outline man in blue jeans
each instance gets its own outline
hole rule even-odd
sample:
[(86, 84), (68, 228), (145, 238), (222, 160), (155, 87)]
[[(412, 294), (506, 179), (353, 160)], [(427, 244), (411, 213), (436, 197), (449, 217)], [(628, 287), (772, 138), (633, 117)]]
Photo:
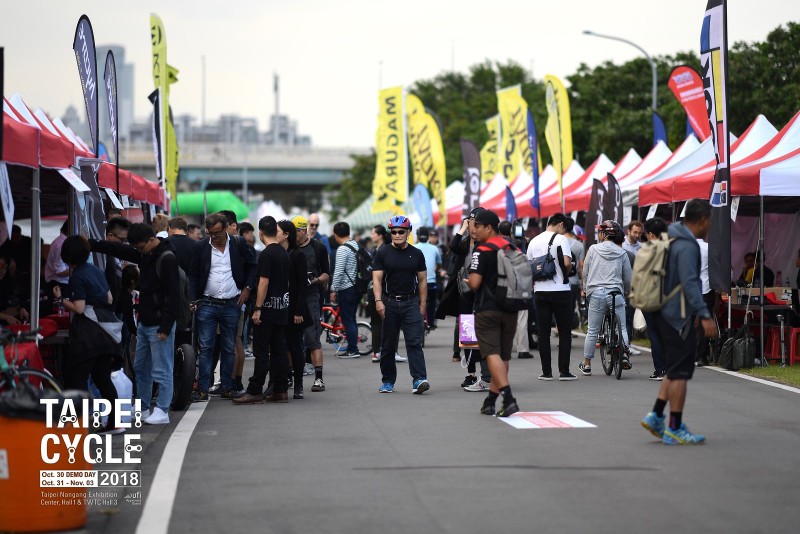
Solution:
[(427, 269), (424, 255), (417, 247), (409, 246), (408, 239), (412, 226), (408, 218), (402, 215), (391, 217), (388, 225), (391, 236), (391, 244), (378, 249), (373, 260), (373, 292), (377, 312), (383, 320), (383, 331), (380, 364), (382, 376), (382, 384), (379, 389), (380, 393), (392, 393), (398, 375), (394, 356), (397, 352), (400, 330), (404, 333), (413, 394), (421, 394), (430, 389), (428, 381), (422, 345), (423, 319), (426, 315), (427, 287)]
[(189, 298), (195, 307), (195, 329), (200, 348), (200, 371), (197, 391), (191, 396), (194, 402), (207, 401), (212, 372), (212, 363), (217, 327), (221, 335), (220, 368), (221, 397), (231, 399), (237, 391), (233, 379), (235, 338), (243, 304), (247, 302), (256, 280), (256, 261), (255, 250), (249, 246), (243, 237), (229, 235), (227, 231), (228, 223), (226, 216), (221, 213), (212, 213), (206, 219), (205, 223), (208, 239), (196, 242), (189, 275)]
[[(143, 419), (146, 424), (169, 424), (168, 414), (173, 392), (174, 345), (176, 321), (179, 303), (179, 286), (178, 263), (170, 244), (157, 238), (152, 228), (146, 224), (138, 223), (131, 226), (127, 235), (130, 245), (117, 242), (90, 240), (91, 251), (107, 254), (128, 262), (138, 264), (140, 271), (139, 288), (139, 311), (141, 320), (137, 330), (138, 339), (134, 364), (137, 388), (137, 397), (142, 401)], [(153, 382), (159, 383), (159, 396), (151, 414), (150, 407), (152, 396)]]
[(340, 316), (344, 325), (347, 342), (347, 348), (336, 354), (338, 358), (359, 358), (359, 353), (357, 344), (358, 336), (356, 318), (358, 304), (361, 297), (355, 287), (355, 282), (357, 275), (357, 259), (358, 243), (350, 237), (350, 228), (347, 222), (337, 222), (333, 229), (335, 239), (338, 245), (333, 276), (330, 293), (330, 303), (340, 305)]

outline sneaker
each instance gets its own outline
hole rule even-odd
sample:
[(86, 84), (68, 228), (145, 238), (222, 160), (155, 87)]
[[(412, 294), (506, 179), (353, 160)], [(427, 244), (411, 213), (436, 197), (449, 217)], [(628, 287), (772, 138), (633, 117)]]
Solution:
[(422, 394), (430, 389), (429, 382), (425, 378), (419, 379), (413, 381), (412, 388), (412, 394)]
[(477, 380), (476, 382), (468, 386), (463, 388), (465, 391), (472, 392), (483, 392), (488, 391), (489, 388), (486, 383), (481, 380)]
[(570, 372), (566, 371), (567, 372), (561, 372), (559, 377), (559, 381), (570, 381), (575, 380), (578, 378)]
[(350, 359), (359, 358), (360, 354), (356, 351), (347, 351), (349, 352), (341, 353), (337, 353), (337, 358), (344, 359)]
[(304, 375), (309, 376), (314, 374), (314, 366), (310, 363), (306, 363), (304, 367)]
[(395, 362), (401, 362), (399, 363), (406, 362), (407, 362), (407, 357), (405, 357), (398, 353), (396, 353), (395, 356)]
[(655, 371), (649, 376), (649, 380), (656, 381), (661, 381), (664, 379), (665, 375), (665, 371)]
[(150, 410), (146, 410), (148, 409), (141, 411), (140, 420), (142, 422), (149, 417), (151, 413)]
[(659, 417), (653, 410), (645, 416), (641, 422), (642, 427), (646, 429), (654, 436), (662, 440), (665, 428), (665, 416)]
[(633, 348), (634, 347), (629, 347), (629, 350), (630, 354), (635, 355), (640, 355), (643, 353), (637, 349)]
[(226, 390), (221, 393), (220, 395), (221, 399), (232, 400), (237, 397), (239, 392), (235, 390), (231, 389), (232, 390)]
[(152, 412), (147, 419), (144, 420), (144, 423), (152, 425), (161, 425), (169, 423), (169, 415), (161, 409), (157, 407), (155, 407)]
[(579, 371), (585, 376), (591, 376), (591, 366), (587, 366), (582, 361), (578, 366)]
[(293, 388), (294, 384), (293, 372), (290, 369), (290, 373), (288, 379), (288, 383), (287, 387), (290, 389)]
[(304, 391), (302, 387), (296, 387), (294, 388), (293, 399), (296, 399), (294, 400), (304, 399)]
[(675, 430), (668, 427), (663, 430), (663, 443), (667, 445), (689, 445), (702, 444), (705, 440), (705, 436), (697, 434), (692, 434), (688, 429), (685, 424), (682, 423), (679, 429)]
[(325, 386), (324, 382), (322, 378), (317, 378), (314, 382), (311, 389), (312, 392), (321, 392), (325, 391)]
[(237, 405), (256, 404), (264, 404), (264, 395), (261, 394), (255, 395), (248, 393), (246, 393), (233, 399), (233, 403)]
[(531, 359), (534, 357), (527, 351), (523, 352), (519, 352), (517, 357), (519, 358), (517, 359)]
[(475, 384), (478, 380), (477, 376), (471, 375), (467, 375), (461, 385), (462, 389)]
[(495, 403), (490, 401), (487, 397), (484, 402), (480, 411), (481, 414), (486, 415), (496, 415)]
[(378, 393), (392, 393), (394, 390), (394, 384), (386, 382), (379, 387)]
[(633, 367), (628, 357), (623, 357), (622, 362), (622, 368), (625, 370), (629, 370)]
[(372, 356), (371, 361), (374, 363), (376, 363), (380, 362), (380, 354), (378, 353), (373, 353)]
[(209, 399), (209, 394), (206, 392), (200, 391), (196, 391), (198, 392), (193, 392), (191, 396), (191, 402), (207, 402)]
[(497, 417), (507, 417), (517, 412), (519, 412), (519, 408), (517, 404), (515, 399), (512, 398), (509, 403), (503, 405), (499, 411), (497, 411)]
[(461, 360), (460, 354), (456, 353), (454, 353), (452, 357), (452, 362), (460, 362)]
[(123, 427), (114, 427), (109, 424), (104, 427), (98, 431), (98, 434), (105, 435), (115, 435), (124, 433), (127, 429)]
[(220, 396), (223, 391), (223, 389), (221, 385), (221, 383), (218, 383), (208, 390), (208, 395), (211, 396)]
[(554, 379), (553, 378), (552, 374), (546, 374), (544, 373), (538, 376), (538, 380), (547, 381), (551, 381)]

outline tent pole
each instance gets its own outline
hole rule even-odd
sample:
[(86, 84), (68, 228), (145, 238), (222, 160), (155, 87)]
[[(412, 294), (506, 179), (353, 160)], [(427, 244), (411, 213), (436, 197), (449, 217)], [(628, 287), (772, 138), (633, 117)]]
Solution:
[(757, 255), (756, 259), (759, 263), (759, 274), (760, 296), (759, 300), (760, 318), (760, 355), (762, 367), (766, 364), (764, 357), (764, 304), (765, 297), (764, 276), (764, 197), (760, 196), (759, 238)]
[(41, 268), (41, 220), (40, 197), (40, 170), (37, 168), (33, 170), (32, 180), (31, 231), (32, 250), (31, 255), (31, 280), (30, 284), (31, 294), (30, 316), (31, 326), (31, 330), (37, 330), (39, 327), (39, 313), (40, 303), (39, 299)]

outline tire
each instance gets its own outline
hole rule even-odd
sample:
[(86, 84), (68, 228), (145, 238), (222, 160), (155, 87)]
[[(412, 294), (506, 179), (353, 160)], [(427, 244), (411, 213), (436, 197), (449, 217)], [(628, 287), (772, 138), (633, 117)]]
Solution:
[(611, 375), (613, 368), (612, 356), (610, 350), (608, 330), (609, 327), (608, 322), (608, 316), (604, 315), (601, 325), (600, 331), (598, 335), (598, 339), (600, 342), (600, 355), (602, 367), (606, 375)]
[(623, 355), (623, 339), (621, 324), (619, 321), (615, 321), (615, 327), (616, 333), (612, 340), (612, 348), (614, 355), (614, 370), (616, 379), (621, 379), (623, 364), (622, 365)]
[[(48, 372), (35, 369), (22, 368), (17, 370), (17, 375), (20, 382), (24, 381), (29, 382), (31, 378), (37, 378), (40, 382), (37, 389), (43, 390), (48, 389), (61, 393), (62, 389), (59, 383)], [(6, 387), (6, 380), (0, 377), (0, 392), (5, 391)]]
[(171, 405), (171, 409), (176, 411), (183, 410), (189, 405), (193, 388), (196, 368), (196, 355), (195, 350), (190, 344), (184, 344), (179, 346), (175, 352), (175, 358), (173, 374), (173, 397)]
[(371, 355), (373, 351), (372, 342), (372, 329), (370, 324), (365, 322), (359, 322), (357, 323), (359, 355)]

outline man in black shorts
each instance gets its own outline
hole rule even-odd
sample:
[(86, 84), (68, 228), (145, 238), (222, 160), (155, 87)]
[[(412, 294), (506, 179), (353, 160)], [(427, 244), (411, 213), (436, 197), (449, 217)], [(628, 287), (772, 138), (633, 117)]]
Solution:
[(512, 394), (508, 380), (508, 370), (517, 324), (517, 312), (502, 311), (496, 304), (494, 298), (498, 280), (497, 261), (498, 249), (507, 249), (511, 247), (510, 241), (499, 236), (499, 216), (491, 210), (483, 210), (476, 215), (474, 223), (477, 240), (481, 244), (476, 247), (472, 255), (467, 282), (471, 290), (476, 293), (474, 306), (475, 314), (475, 331), (481, 353), (488, 364), (491, 375), (489, 393), (481, 409), (482, 414), (495, 415), (495, 404), (498, 396), (503, 396), (502, 407), (496, 414), (502, 418), (520, 411)]
[(380, 393), (392, 393), (398, 375), (395, 361), (401, 328), (405, 339), (409, 369), (412, 379), (412, 394), (421, 394), (430, 389), (422, 347), (423, 319), (426, 314), (427, 284), (427, 269), (424, 255), (419, 249), (408, 244), (408, 239), (412, 226), (408, 218), (398, 214), (390, 219), (391, 244), (378, 249), (373, 260), (373, 293), (376, 304), (376, 311), (383, 320), (383, 326), (380, 364), (382, 376), (382, 384), (379, 389)]
[[(716, 336), (716, 327), (702, 296), (700, 278), (700, 251), (696, 239), (704, 239), (708, 233), (711, 211), (708, 201), (695, 199), (687, 203), (683, 222), (672, 223), (668, 229), (668, 235), (673, 240), (669, 248), (663, 292), (667, 294), (680, 284), (682, 289), (659, 310), (653, 314), (654, 324), (660, 344), (663, 348), (667, 373), (661, 385), (653, 410), (643, 418), (641, 425), (668, 445), (682, 445), (699, 444), (705, 441), (705, 436), (691, 433), (682, 421), (682, 415), (687, 389), (687, 383), (693, 376), (696, 350), (694, 320), (698, 318), (707, 337), (712, 338)], [(668, 402), (670, 406), (669, 426), (665, 425), (664, 410)]]

